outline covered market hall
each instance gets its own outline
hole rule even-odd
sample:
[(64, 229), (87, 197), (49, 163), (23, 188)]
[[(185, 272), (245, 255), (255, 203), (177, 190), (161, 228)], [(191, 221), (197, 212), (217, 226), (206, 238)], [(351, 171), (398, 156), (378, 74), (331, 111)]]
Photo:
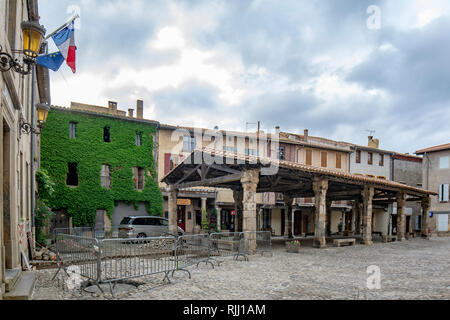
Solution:
[[(206, 148), (196, 150), (162, 179), (168, 185), (169, 203), (169, 233), (176, 233), (177, 225), (177, 196), (180, 190), (196, 187), (208, 187), (227, 188), (233, 190), (236, 206), (242, 208), (242, 213), (237, 220), (237, 231), (250, 232), (257, 231), (257, 215), (256, 194), (269, 192), (282, 193), (288, 209), (288, 218), (292, 217), (292, 203), (294, 198), (314, 197), (314, 235), (313, 246), (319, 248), (326, 248), (327, 213), (331, 210), (332, 201), (353, 201), (352, 220), (356, 222), (356, 233), (361, 233), (361, 244), (372, 245), (372, 208), (375, 203), (397, 203), (397, 241), (406, 241), (406, 217), (405, 210), (406, 202), (420, 202), (422, 207), (422, 233), (423, 237), (429, 237), (429, 221), (430, 197), (436, 193), (400, 183), (377, 178), (335, 171), (276, 159), (246, 155)], [(256, 240), (249, 238), (249, 250), (256, 249)], [(288, 234), (292, 235), (292, 230), (288, 230)]]

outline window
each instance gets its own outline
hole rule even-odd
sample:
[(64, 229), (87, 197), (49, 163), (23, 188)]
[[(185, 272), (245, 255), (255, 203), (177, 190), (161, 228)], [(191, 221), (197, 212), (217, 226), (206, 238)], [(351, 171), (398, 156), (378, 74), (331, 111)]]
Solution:
[(371, 165), (373, 164), (373, 154), (372, 152), (368, 152), (368, 164)]
[(336, 154), (336, 168), (341, 169), (342, 167), (342, 159), (341, 154)]
[(67, 180), (66, 182), (68, 186), (78, 186), (78, 180), (77, 163), (68, 163), (68, 169)]
[(306, 150), (306, 165), (312, 165), (312, 150)]
[(78, 125), (74, 122), (70, 122), (69, 127), (69, 138), (71, 139), (75, 139), (76, 137), (76, 125)]
[(17, 13), (17, 5), (18, 1), (16, 0), (7, 0), (6, 3), (6, 28), (5, 33), (8, 37), (9, 44), (11, 49), (15, 49), (16, 45), (15, 44), (16, 21)]
[(136, 145), (137, 146), (142, 146), (142, 132), (137, 132), (136, 135), (135, 139)]
[(440, 157), (440, 169), (448, 169), (450, 164), (450, 158), (447, 156), (443, 157)]
[(361, 163), (361, 150), (357, 150), (356, 153), (356, 163)]
[(110, 166), (108, 165), (102, 165), (101, 174), (101, 184), (103, 188), (110, 189), (111, 185)]
[(108, 142), (107, 143), (111, 142), (110, 135), (110, 127), (106, 126), (105, 128), (104, 126), (104, 133), (103, 138), (104, 136), (104, 142)]
[(183, 152), (192, 152), (195, 148), (195, 137), (191, 137), (191, 136), (188, 137), (184, 136), (183, 139)]
[(165, 154), (164, 173), (166, 175), (185, 159), (186, 158), (182, 155), (179, 155)]
[(245, 154), (247, 155), (254, 156), (258, 156), (258, 150), (252, 149), (245, 149)]
[(380, 167), (384, 166), (384, 155), (382, 154), (380, 154), (380, 159), (379, 166), (382, 166)]
[(441, 184), (439, 188), (439, 202), (449, 202), (449, 184)]
[(143, 190), (144, 188), (144, 168), (140, 167), (134, 167), (133, 170), (133, 179), (135, 183), (135, 189), (139, 190)]
[(321, 167), (327, 167), (327, 152), (321, 152)]
[(285, 147), (280, 147), (278, 148), (279, 160), (285, 160)]

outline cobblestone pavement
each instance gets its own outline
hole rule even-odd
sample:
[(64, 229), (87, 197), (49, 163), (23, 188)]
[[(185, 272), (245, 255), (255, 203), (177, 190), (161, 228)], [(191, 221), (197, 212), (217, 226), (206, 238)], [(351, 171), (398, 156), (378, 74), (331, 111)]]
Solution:
[[(214, 299), (245, 300), (321, 299), (450, 299), (450, 238), (434, 238), (430, 240), (420, 239), (412, 239), (406, 242), (376, 243), (372, 246), (357, 245), (353, 247), (329, 248), (320, 250), (304, 246), (298, 254), (285, 252), (282, 246), (274, 246), (274, 253), (272, 257), (251, 256), (249, 262), (235, 261), (229, 258), (213, 269), (205, 264), (191, 268), (192, 280), (183, 272), (177, 272), (169, 285), (162, 282), (164, 275), (157, 275), (134, 280), (135, 287), (129, 291), (116, 294), (115, 298), (123, 300), (155, 300), (162, 299), (178, 300), (187, 299), (191, 300)], [(50, 281), (56, 270), (38, 270), (38, 279), (33, 296), (34, 300), (87, 299), (113, 299), (109, 294), (101, 295), (78, 291), (72, 291), (65, 288), (63, 279)], [(365, 285), (368, 277), (367, 266), (377, 265), (381, 271), (381, 290), (368, 290)]]

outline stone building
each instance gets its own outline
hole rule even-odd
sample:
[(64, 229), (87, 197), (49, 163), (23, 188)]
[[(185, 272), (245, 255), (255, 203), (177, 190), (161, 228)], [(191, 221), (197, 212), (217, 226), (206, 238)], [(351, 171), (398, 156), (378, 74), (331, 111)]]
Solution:
[[(350, 144), (346, 143), (309, 135), (309, 130), (305, 130), (303, 135), (284, 132), (280, 132), (279, 143), (278, 158), (281, 160), (308, 165), (314, 167), (335, 170), (339, 172), (349, 172), (349, 159), (351, 151)], [(293, 236), (298, 236), (312, 234), (314, 229), (315, 222), (313, 213), (314, 205), (314, 198), (306, 198), (284, 199), (283, 193), (265, 193), (263, 197), (264, 201), (260, 215), (262, 230), (271, 230), (274, 235), (289, 236), (290, 229)], [(328, 234), (337, 233), (339, 230), (339, 225), (342, 221), (343, 227), (343, 231), (351, 229), (351, 217), (350, 213), (352, 206), (345, 201), (336, 201), (331, 204), (331, 210), (327, 215), (327, 230)], [(289, 207), (292, 207), (293, 214), (288, 216)]]
[[(158, 131), (158, 177), (162, 178), (184, 160), (194, 149), (208, 146), (219, 151), (228, 150), (245, 154), (256, 154), (258, 150), (256, 133), (250, 133), (231, 131), (224, 131), (217, 128), (210, 130), (203, 128), (184, 127), (161, 124)], [(178, 226), (189, 233), (197, 232), (202, 226), (202, 220), (207, 220), (209, 225), (222, 231), (234, 231), (239, 230), (239, 217), (242, 210), (236, 207), (233, 192), (229, 189), (201, 187), (197, 188), (188, 188), (180, 191), (177, 206), (177, 216)], [(168, 201), (169, 191), (165, 183), (159, 182), (164, 198), (164, 214), (168, 218)], [(262, 195), (259, 195), (258, 200), (262, 205)]]
[[(2, 196), (0, 200), (0, 299), (27, 299), (34, 282), (34, 275), (27, 272), (22, 272), (31, 251), (29, 244), (33, 245), (33, 218), (35, 182), (34, 173), (39, 166), (39, 135), (32, 133), (27, 133), (22, 130), (22, 124), (29, 123), (33, 128), (37, 128), (36, 104), (50, 102), (48, 70), (38, 66), (32, 74), (22, 75), (11, 69), (0, 74), (0, 192)], [(23, 36), (21, 30), (21, 22), (26, 21), (39, 22), (39, 16), (37, 0), (20, 1), (10, 0), (2, 0), (0, 4), (0, 41), (1, 51), (11, 54), (21, 62), (21, 54), (17, 51), (12, 50), (23, 50)], [(16, 292), (18, 287), (25, 288), (25, 293)]]
[(450, 201), (449, 196), (450, 174), (450, 143), (446, 144), (415, 151), (417, 155), (423, 155), (423, 163), (422, 167), (423, 171), (423, 181), (422, 183), (424, 188), (437, 192), (440, 195), (431, 199), (430, 230), (433, 234), (444, 235), (449, 235), (449, 229)]
[(117, 109), (117, 102), (110, 101), (106, 107), (77, 103), (72, 103), (70, 108), (52, 106), (47, 119), (47, 124), (43, 131), (41, 151), (42, 165), (56, 183), (56, 192), (50, 204), (55, 213), (52, 223), (52, 229), (89, 226), (116, 234), (118, 225), (124, 217), (135, 215), (162, 215), (161, 194), (157, 184), (156, 161), (157, 156), (156, 137), (158, 122), (143, 119), (143, 101), (137, 100), (137, 117), (131, 109), (128, 114)]
[[(416, 187), (422, 187), (422, 157), (406, 154), (396, 153), (392, 155), (392, 180), (401, 183)], [(420, 235), (422, 224), (421, 202), (409, 202), (405, 209), (406, 221), (406, 233), (413, 235)], [(391, 217), (389, 221), (389, 225), (388, 229), (390, 234), (395, 234), (397, 229), (397, 221), (396, 216), (397, 212), (396, 203), (394, 203), (392, 207)]]

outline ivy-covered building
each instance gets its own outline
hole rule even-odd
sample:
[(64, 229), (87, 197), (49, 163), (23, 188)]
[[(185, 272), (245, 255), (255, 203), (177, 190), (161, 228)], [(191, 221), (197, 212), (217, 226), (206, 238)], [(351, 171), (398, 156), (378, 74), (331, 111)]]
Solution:
[(55, 214), (52, 220), (52, 227), (87, 226), (106, 229), (118, 225), (123, 217), (131, 215), (150, 215), (161, 216), (163, 212), (162, 197), (157, 180), (156, 165), (157, 151), (156, 147), (158, 122), (143, 119), (143, 101), (137, 100), (137, 117), (132, 116), (134, 110), (130, 109), (128, 115), (123, 111), (117, 109), (117, 103), (109, 102), (108, 108), (77, 103), (72, 103), (70, 108), (52, 107), (49, 113), (46, 125), (41, 136), (41, 167), (46, 169), (56, 185), (55, 191), (49, 203)]

